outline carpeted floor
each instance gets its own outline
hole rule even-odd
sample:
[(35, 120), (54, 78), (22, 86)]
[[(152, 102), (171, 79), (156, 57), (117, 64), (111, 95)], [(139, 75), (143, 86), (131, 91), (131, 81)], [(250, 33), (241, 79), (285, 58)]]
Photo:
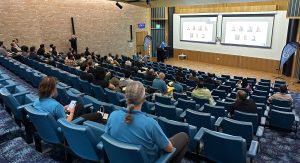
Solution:
[[(300, 162), (300, 145), (299, 136), (297, 136), (293, 133), (288, 133), (267, 128), (266, 128), (263, 136), (260, 141), (260, 150), (257, 156), (254, 161), (260, 163), (270, 162), (274, 162), (291, 163)], [(0, 70), (10, 75), (12, 79), (20, 83), (28, 89), (33, 94), (37, 95), (37, 89), (33, 87), (12, 73), (1, 66), (0, 65)], [(44, 154), (56, 160), (60, 162), (63, 157), (61, 154), (62, 151), (58, 149), (51, 150)], [(300, 115), (300, 93), (292, 93), (294, 101), (294, 107), (298, 115)], [(185, 159), (181, 162), (188, 163), (192, 163), (193, 161)], [(48, 148), (53, 147), (53, 146), (45, 144), (45, 147)], [(75, 162), (84, 162), (77, 159)], [(298, 135), (300, 131), (298, 127)]]

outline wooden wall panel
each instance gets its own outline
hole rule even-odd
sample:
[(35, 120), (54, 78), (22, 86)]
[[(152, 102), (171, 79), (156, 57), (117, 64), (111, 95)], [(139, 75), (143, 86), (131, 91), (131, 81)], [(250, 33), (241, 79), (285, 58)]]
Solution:
[(196, 13), (218, 12), (251, 12), (268, 11), (283, 10), (287, 10), (288, 6), (288, 0), (272, 0), (274, 1), (266, 2), (259, 2), (239, 3), (217, 4), (208, 5), (194, 6), (179, 6), (175, 8), (175, 13), (177, 14)]
[(196, 51), (187, 50), (181, 49), (174, 49), (174, 57), (178, 59), (178, 55), (182, 53), (186, 54), (188, 56), (188, 60), (202, 62), (220, 65), (233, 67), (250, 69), (253, 70), (257, 70), (266, 72), (277, 73), (277, 69), (278, 67), (279, 61), (275, 60), (266, 59), (250, 57), (234, 55), (223, 54), (206, 52)]

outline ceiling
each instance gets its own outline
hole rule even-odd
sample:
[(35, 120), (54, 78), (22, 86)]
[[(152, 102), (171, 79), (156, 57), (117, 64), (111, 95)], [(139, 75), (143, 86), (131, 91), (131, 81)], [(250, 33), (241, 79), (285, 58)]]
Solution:
[[(271, 0), (151, 0), (151, 6), (152, 7), (169, 7), (180, 6), (199, 5), (217, 4), (230, 3), (234, 3), (253, 2), (258, 2), (269, 1), (273, 1)], [(117, 1), (134, 5), (145, 7), (150, 7), (150, 6), (147, 6), (146, 1), (147, 0), (110, 0), (113, 1)], [(141, 2), (138, 2), (139, 1)]]

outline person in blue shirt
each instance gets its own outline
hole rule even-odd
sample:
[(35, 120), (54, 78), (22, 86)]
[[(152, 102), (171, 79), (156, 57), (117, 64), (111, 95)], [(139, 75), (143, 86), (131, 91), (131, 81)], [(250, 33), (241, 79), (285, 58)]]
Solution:
[(182, 158), (183, 158), (188, 146), (189, 139), (187, 134), (182, 132), (175, 135), (172, 138), (168, 139), (156, 121), (152, 118), (148, 117), (145, 113), (141, 112), (141, 108), (145, 100), (145, 89), (142, 83), (134, 81), (130, 82), (126, 88), (125, 95), (128, 108), (124, 108), (120, 110), (115, 111), (110, 114), (105, 130), (107, 134), (116, 139), (123, 142), (133, 144), (138, 144), (142, 146), (146, 152), (149, 162), (154, 162), (158, 159), (161, 152), (163, 150), (166, 152), (171, 152), (174, 146), (177, 149), (171, 162), (181, 162)]
[[(83, 107), (79, 105), (75, 105), (73, 108), (69, 108), (69, 106), (63, 106), (57, 101), (52, 97), (57, 97), (57, 87), (56, 89), (57, 82), (56, 78), (52, 77), (46, 77), (40, 82), (38, 92), (39, 98), (34, 101), (33, 106), (37, 110), (50, 113), (56, 120), (60, 118), (65, 118), (68, 120), (66, 121), (71, 121), (77, 117), (80, 116), (84, 118), (85, 119), (101, 123), (105, 123), (105, 122), (102, 118), (102, 114), (98, 113), (90, 113), (82, 115), (81, 114)], [(66, 112), (69, 112), (68, 117), (66, 113)]]
[(162, 73), (159, 73), (158, 77), (154, 79), (152, 83), (152, 87), (153, 87), (159, 90), (162, 94), (166, 94), (167, 92), (167, 85), (165, 81), (164, 82), (165, 74), (161, 72)]
[(172, 84), (171, 86), (173, 86), (175, 91), (175, 92), (182, 93), (183, 91), (183, 86), (178, 82), (182, 79), (178, 76), (177, 77), (176, 75), (175, 80)]

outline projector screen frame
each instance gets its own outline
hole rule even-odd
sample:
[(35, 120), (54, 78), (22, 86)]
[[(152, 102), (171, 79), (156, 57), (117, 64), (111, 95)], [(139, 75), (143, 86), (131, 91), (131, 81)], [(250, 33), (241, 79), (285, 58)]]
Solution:
[[(260, 13), (258, 14), (221, 14), (221, 32), (220, 43), (221, 45), (230, 46), (250, 47), (255, 48), (271, 49), (272, 48), (273, 36), (274, 27), (275, 15), (277, 13)], [(225, 27), (223, 28), (223, 18), (226, 17), (273, 17), (271, 32), (270, 46), (266, 46), (250, 45), (243, 44), (225, 43), (223, 41), (223, 34)], [(225, 38), (224, 39), (225, 41)]]
[[(179, 31), (180, 41), (185, 42), (198, 43), (213, 44), (217, 44), (217, 38), (218, 40), (217, 34), (218, 26), (217, 28), (219, 19), (218, 16), (218, 14), (214, 14), (202, 15), (191, 15), (185, 14), (187, 15), (180, 15), (180, 29)], [(208, 42), (203, 41), (199, 41), (183, 40), (182, 37), (181, 33), (182, 31), (182, 17), (189, 17), (187, 18), (196, 17), (206, 17), (204, 18), (216, 17), (215, 30), (213, 33), (215, 34), (215, 38), (214, 41)]]

